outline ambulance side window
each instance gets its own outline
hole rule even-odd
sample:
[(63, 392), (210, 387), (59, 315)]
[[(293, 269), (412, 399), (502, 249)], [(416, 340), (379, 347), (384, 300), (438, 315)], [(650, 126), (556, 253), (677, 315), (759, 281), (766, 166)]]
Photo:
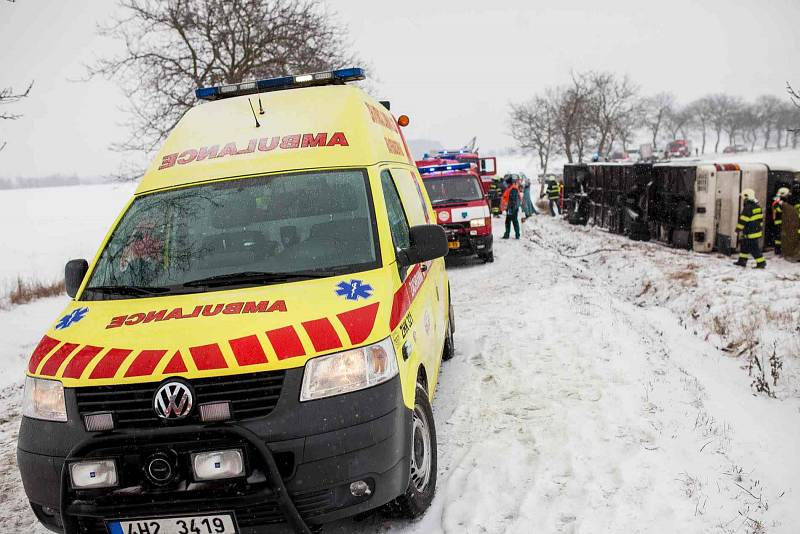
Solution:
[(412, 226), (422, 225), (431, 223), (424, 197), (421, 188), (417, 179), (411, 172), (405, 169), (392, 169), (391, 172), (395, 179), (395, 183), (398, 190), (409, 221)]
[(391, 175), (386, 169), (381, 174), (381, 184), (386, 205), (393, 242), (396, 249), (403, 249), (410, 247), (409, 226), (398, 193)]

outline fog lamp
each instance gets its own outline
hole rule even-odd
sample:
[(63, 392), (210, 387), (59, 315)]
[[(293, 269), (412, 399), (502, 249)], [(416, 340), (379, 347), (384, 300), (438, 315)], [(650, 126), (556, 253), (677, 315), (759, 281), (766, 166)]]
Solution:
[(103, 460), (82, 461), (70, 464), (70, 474), (73, 487), (80, 489), (86, 489), (110, 487), (116, 486), (118, 482), (115, 460), (105, 459)]
[(372, 491), (367, 481), (360, 480), (350, 484), (350, 491), (353, 496), (356, 497), (368, 496), (371, 495)]
[(197, 453), (192, 455), (192, 464), (194, 475), (196, 480), (214, 480), (239, 477), (244, 475), (244, 464), (242, 450), (234, 449), (236, 450), (213, 451), (209, 452)]

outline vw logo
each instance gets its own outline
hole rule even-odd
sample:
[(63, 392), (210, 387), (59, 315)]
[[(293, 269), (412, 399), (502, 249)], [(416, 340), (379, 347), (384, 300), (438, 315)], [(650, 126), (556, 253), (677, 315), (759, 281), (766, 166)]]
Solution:
[(161, 419), (170, 420), (175, 420), (184, 418), (191, 412), (193, 405), (193, 396), (190, 388), (186, 383), (174, 382), (168, 382), (159, 387), (154, 396), (154, 409), (156, 413)]

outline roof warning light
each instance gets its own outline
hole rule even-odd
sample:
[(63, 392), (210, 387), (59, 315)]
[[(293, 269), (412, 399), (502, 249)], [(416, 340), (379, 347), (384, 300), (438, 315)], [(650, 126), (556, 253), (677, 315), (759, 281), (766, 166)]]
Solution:
[(291, 76), (284, 76), (225, 85), (199, 88), (195, 91), (196, 98), (206, 100), (214, 100), (236, 96), (264, 92), (312, 86), (341, 84), (352, 81), (365, 80), (365, 74), (363, 68), (346, 68), (332, 71), (321, 72)]

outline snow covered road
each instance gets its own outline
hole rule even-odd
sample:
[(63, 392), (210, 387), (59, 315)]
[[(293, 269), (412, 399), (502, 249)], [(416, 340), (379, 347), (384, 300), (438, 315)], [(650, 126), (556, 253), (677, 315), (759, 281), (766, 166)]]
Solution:
[[(501, 241), (496, 231), (496, 263), (454, 262), (450, 269), (457, 320), (457, 357), (444, 365), (434, 406), (439, 444), (439, 483), (433, 506), (420, 521), (409, 523), (376, 516), (335, 524), (325, 532), (470, 533), (547, 533), (648, 532), (791, 533), (800, 526), (800, 458), (800, 403), (790, 387), (777, 400), (753, 395), (741, 361), (718, 349), (721, 341), (686, 327), (691, 299), (645, 300), (641, 295), (641, 278), (660, 288), (657, 267), (685, 260), (684, 255), (650, 244), (638, 244), (594, 230), (580, 229), (540, 216), (526, 223), (522, 240)], [(32, 532), (34, 522), (24, 499), (13, 458), (19, 406), (19, 379), (11, 379), (0, 395), (0, 458), (6, 466), (0, 476), (0, 531)], [(37, 335), (33, 326), (43, 327), (61, 303), (54, 299), (1, 312), (5, 355), (23, 362)], [(727, 259), (692, 256), (698, 270), (723, 267)], [(590, 253), (628, 246), (624, 253)]]

